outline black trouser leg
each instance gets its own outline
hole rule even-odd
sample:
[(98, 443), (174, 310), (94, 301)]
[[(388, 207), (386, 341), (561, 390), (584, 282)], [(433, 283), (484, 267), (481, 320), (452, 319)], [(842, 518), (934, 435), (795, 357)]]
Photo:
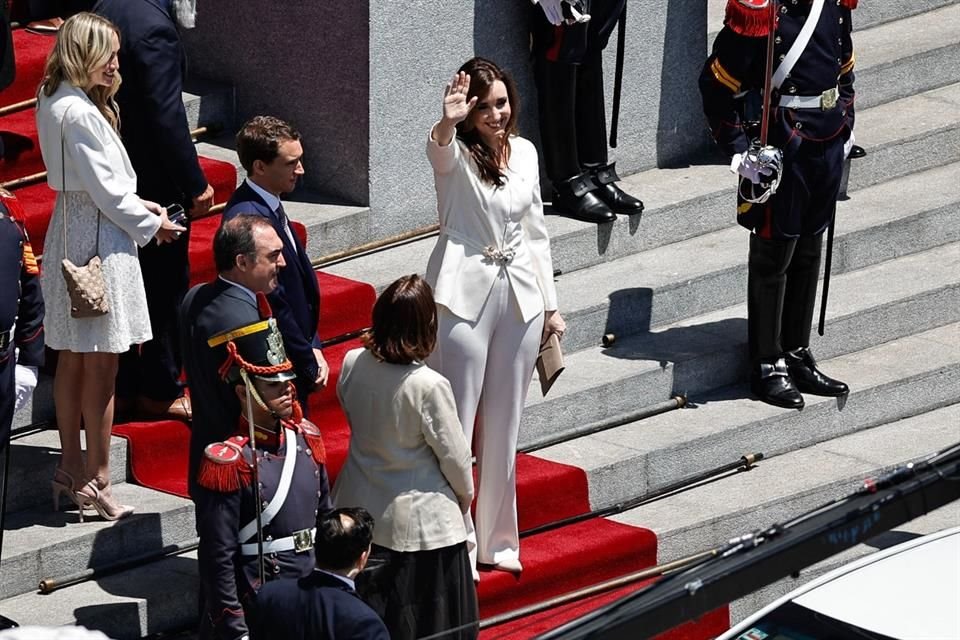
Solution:
[(581, 173), (581, 168), (578, 160), (576, 107), (577, 77), (576, 65), (537, 59), (535, 73), (538, 95), (541, 140), (546, 173), (554, 186)]
[(146, 292), (153, 338), (141, 346), (138, 358), (135, 350), (131, 349), (131, 357), (123, 360), (121, 366), (132, 366), (130, 360), (135, 360), (134, 374), (121, 367), (121, 376), (135, 375), (137, 379), (137, 392), (153, 400), (170, 401), (184, 394), (179, 379), (182, 364), (179, 343), (178, 309), (189, 285), (188, 248), (188, 237), (186, 233), (178, 241), (161, 245), (151, 243), (140, 250), (140, 261)]
[(781, 321), (781, 344), (784, 351), (788, 351), (809, 346), (811, 330), (816, 302), (823, 234), (814, 236), (800, 237), (797, 241), (786, 275), (786, 284)]
[(750, 362), (754, 365), (763, 360), (779, 358), (783, 352), (781, 340), (781, 320), (783, 313), (788, 270), (796, 243), (796, 239), (784, 240), (771, 240), (763, 239), (751, 233), (748, 268), (748, 339)]
[(596, 185), (588, 173), (584, 173), (578, 159), (579, 123), (577, 119), (576, 104), (578, 88), (577, 83), (577, 65), (554, 62), (538, 59), (536, 69), (539, 103), (541, 138), (545, 169), (555, 191), (552, 201), (553, 210), (566, 216), (592, 223), (606, 223), (615, 220), (615, 215), (594, 193)]
[(792, 380), (801, 392), (834, 397), (846, 395), (849, 390), (847, 385), (822, 373), (818, 368), (809, 346), (817, 291), (823, 233), (813, 236), (801, 237), (797, 242), (793, 258), (787, 272), (786, 290), (782, 316), (782, 345), (785, 352), (785, 361)]
[(576, 106), (575, 110), (578, 159), (581, 167), (599, 167), (607, 164), (608, 159), (602, 60), (600, 51), (587, 56), (581, 64), (576, 66)]

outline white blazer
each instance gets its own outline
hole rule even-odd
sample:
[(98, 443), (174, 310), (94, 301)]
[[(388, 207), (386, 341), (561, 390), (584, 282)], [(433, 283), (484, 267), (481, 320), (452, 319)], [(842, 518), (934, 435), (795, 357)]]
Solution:
[(396, 551), (407, 552), (437, 549), (466, 541), (466, 530), (460, 504), (469, 504), (474, 496), (470, 448), (463, 433), (450, 383), (440, 374), (423, 364), (398, 365), (377, 361), (368, 350), (360, 348), (348, 352), (344, 359), (337, 387), (338, 397), (352, 429), (348, 457), (336, 481), (332, 497), (337, 507), (362, 506), (375, 517), (374, 543)]
[[(505, 270), (525, 323), (544, 310), (557, 310), (557, 302), (549, 240), (546, 229), (540, 192), (538, 158), (535, 146), (522, 137), (511, 137), (511, 155), (506, 173), (506, 184), (499, 188), (482, 181), (467, 148), (456, 138), (449, 145), (441, 146), (428, 135), (427, 154), (434, 169), (440, 229), (440, 236), (428, 262), (426, 278), (433, 288), (436, 302), (445, 306), (456, 315), (471, 322), (476, 321), (501, 269)], [(487, 247), (513, 254), (512, 259), (501, 265), (484, 254)]]
[[(38, 99), (36, 118), (41, 151), (47, 170), (47, 181), (50, 188), (56, 191), (85, 191), (103, 214), (128, 234), (139, 246), (145, 246), (155, 235), (161, 224), (160, 217), (147, 210), (136, 195), (137, 178), (120, 138), (83, 90), (63, 81), (53, 95), (48, 97), (41, 93)], [(61, 151), (61, 123), (63, 123), (63, 148), (65, 155)]]

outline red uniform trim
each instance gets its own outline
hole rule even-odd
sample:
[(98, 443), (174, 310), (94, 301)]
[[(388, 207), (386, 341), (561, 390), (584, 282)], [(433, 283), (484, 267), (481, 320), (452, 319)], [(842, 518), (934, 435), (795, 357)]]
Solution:
[(841, 5), (846, 8), (851, 10), (856, 9), (858, 4), (859, 0), (841, 0)]
[(740, 35), (751, 37), (763, 37), (769, 33), (773, 17), (774, 5), (773, 0), (728, 0), (726, 8), (725, 25)]

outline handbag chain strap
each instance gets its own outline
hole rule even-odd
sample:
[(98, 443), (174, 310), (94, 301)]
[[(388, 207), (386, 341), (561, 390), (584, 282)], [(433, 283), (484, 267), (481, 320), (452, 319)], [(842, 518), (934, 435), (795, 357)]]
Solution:
[[(71, 104), (64, 112), (61, 122), (61, 203), (63, 211), (63, 254), (64, 258), (68, 258), (67, 240), (67, 217), (65, 178), (65, 151), (64, 130), (67, 114), (72, 106)], [(96, 244), (95, 255), (99, 255), (100, 226), (101, 218), (101, 212), (98, 207), (97, 214), (97, 221)]]

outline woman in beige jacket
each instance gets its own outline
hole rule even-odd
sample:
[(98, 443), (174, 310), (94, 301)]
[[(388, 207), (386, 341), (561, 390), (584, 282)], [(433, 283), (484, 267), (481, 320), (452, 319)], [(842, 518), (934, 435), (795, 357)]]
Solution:
[(347, 460), (337, 480), (332, 497), (337, 507), (358, 506), (367, 509), (376, 519), (372, 565), (381, 564), (366, 583), (357, 584), (366, 601), (382, 616), (394, 640), (421, 637), (460, 628), (446, 638), (476, 638), (477, 600), (466, 542), (464, 518), (474, 497), (470, 449), (461, 428), (451, 385), (443, 376), (422, 363), (436, 345), (437, 313), (430, 286), (416, 274), (402, 278), (387, 287), (373, 308), (373, 325), (364, 349), (351, 350), (344, 358), (337, 391), (351, 428), (351, 441)]

